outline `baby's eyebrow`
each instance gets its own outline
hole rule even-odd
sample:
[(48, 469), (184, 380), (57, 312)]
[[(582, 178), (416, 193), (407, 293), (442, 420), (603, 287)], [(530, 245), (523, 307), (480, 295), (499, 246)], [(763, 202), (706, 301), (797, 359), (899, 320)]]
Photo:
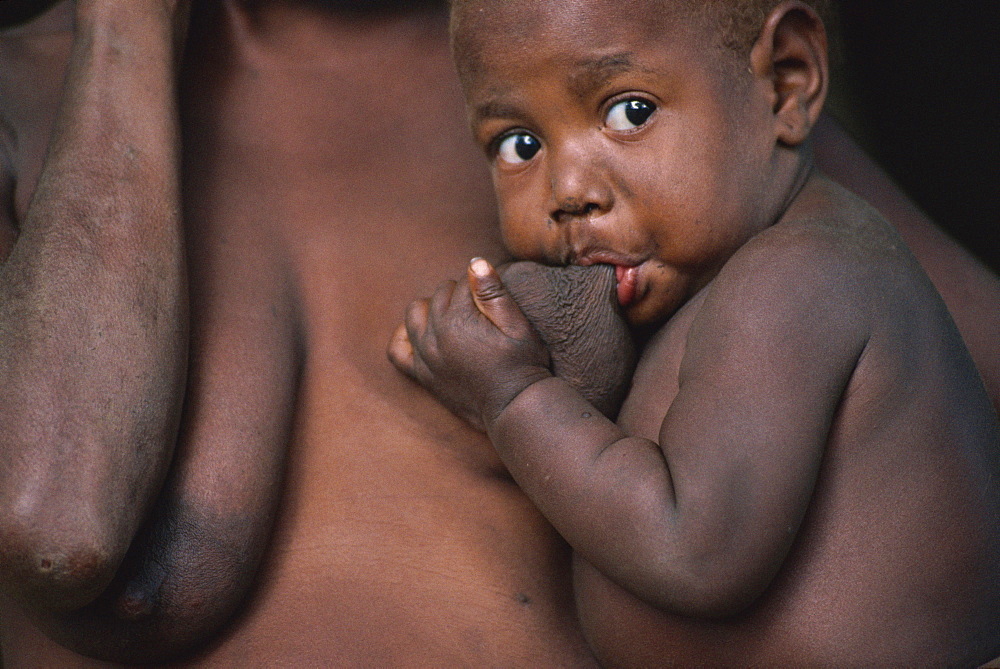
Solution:
[(486, 119), (495, 118), (511, 118), (519, 116), (520, 110), (517, 106), (494, 98), (490, 98), (481, 103), (477, 104), (473, 109), (473, 121), (478, 122)]
[(570, 75), (568, 85), (569, 91), (579, 98), (584, 98), (592, 90), (600, 87), (617, 74), (634, 68), (633, 53), (629, 52), (620, 52), (593, 59), (578, 60), (573, 66), (574, 73)]

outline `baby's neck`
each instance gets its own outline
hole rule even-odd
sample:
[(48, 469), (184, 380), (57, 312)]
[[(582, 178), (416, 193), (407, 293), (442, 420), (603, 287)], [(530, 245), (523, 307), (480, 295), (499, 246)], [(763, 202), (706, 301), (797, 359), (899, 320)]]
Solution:
[(775, 152), (757, 212), (759, 217), (754, 228), (754, 235), (759, 233), (784, 219), (792, 209), (800, 195), (815, 173), (810, 139), (794, 147), (782, 146), (777, 147)]

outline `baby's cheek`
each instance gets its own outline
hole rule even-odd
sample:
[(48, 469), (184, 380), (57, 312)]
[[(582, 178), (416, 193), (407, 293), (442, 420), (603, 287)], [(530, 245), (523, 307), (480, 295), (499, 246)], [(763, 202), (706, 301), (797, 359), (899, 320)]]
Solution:
[(527, 186), (527, 190), (511, 189), (509, 194), (502, 190), (498, 190), (500, 225), (503, 241), (510, 253), (516, 258), (538, 262), (551, 261), (551, 254), (556, 238), (557, 230), (546, 211), (539, 208), (536, 203), (545, 199), (525, 196), (531, 192), (531, 188)]

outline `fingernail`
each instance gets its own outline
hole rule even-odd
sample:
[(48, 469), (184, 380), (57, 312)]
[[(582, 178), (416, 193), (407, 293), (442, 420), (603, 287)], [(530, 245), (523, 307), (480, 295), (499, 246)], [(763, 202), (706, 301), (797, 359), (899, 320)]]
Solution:
[(480, 257), (471, 259), (470, 266), (474, 274), (479, 277), (485, 277), (489, 275), (490, 267), (489, 263), (484, 259)]

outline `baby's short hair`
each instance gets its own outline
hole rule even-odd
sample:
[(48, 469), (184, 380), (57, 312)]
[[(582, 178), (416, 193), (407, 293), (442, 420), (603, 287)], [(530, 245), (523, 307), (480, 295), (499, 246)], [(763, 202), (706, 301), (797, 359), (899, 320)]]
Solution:
[[(678, 0), (688, 6), (689, 10), (711, 20), (719, 26), (720, 44), (742, 58), (748, 56), (768, 15), (783, 0)], [(835, 24), (835, 0), (803, 0), (803, 2), (813, 8), (823, 21), (829, 31), (833, 31)], [(677, 0), (663, 0), (668, 2)]]
[[(677, 9), (687, 12), (696, 17), (708, 21), (707, 25), (718, 28), (719, 46), (742, 59), (748, 56), (768, 15), (783, 0), (655, 0), (662, 3), (664, 10)], [(813, 8), (823, 21), (829, 34), (834, 28), (836, 23), (835, 0), (803, 0), (803, 2)], [(452, 9), (464, 4), (469, 4), (470, 0), (449, 0)], [(832, 36), (830, 40), (832, 47), (834, 41)]]

